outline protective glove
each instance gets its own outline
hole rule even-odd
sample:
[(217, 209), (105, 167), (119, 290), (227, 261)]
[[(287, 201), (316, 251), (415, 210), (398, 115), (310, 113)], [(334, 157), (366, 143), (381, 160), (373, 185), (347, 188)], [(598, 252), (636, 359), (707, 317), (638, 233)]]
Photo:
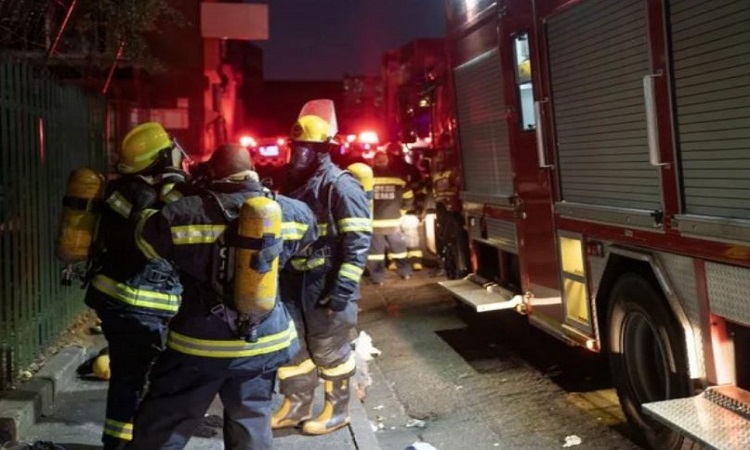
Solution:
[(325, 296), (318, 301), (318, 305), (322, 307), (326, 307), (335, 312), (340, 312), (344, 310), (348, 305), (348, 301), (339, 297), (331, 296)]

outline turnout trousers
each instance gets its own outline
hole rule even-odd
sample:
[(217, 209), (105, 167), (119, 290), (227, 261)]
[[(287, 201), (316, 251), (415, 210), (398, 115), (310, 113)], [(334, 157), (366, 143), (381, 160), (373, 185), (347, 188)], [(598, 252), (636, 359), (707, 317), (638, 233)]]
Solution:
[(351, 344), (356, 325), (358, 308), (357, 302), (350, 302), (342, 312), (335, 312), (326, 307), (318, 305), (318, 299), (325, 295), (326, 276), (330, 270), (313, 269), (305, 272), (286, 271), (282, 273), (280, 286), (282, 299), (297, 327), (300, 343), (300, 350), (292, 360), (278, 370), (279, 392), (284, 395), (312, 392), (318, 384), (318, 377), (328, 380), (338, 380), (350, 378), (355, 372), (355, 362)]
[(106, 414), (102, 439), (104, 450), (121, 449), (126, 442), (132, 439), (134, 413), (145, 392), (149, 372), (155, 360), (164, 348), (166, 333), (167, 319), (154, 315), (140, 313), (109, 305), (106, 300), (97, 302), (95, 309), (101, 321), (102, 330), (108, 342), (111, 373), (107, 395)]
[(395, 261), (397, 268), (397, 273), (402, 277), (408, 276), (412, 274), (412, 270), (407, 261), (407, 248), (405, 239), (403, 233), (399, 230), (386, 233), (379, 232), (376, 228), (372, 236), (371, 245), (367, 260), (367, 268), (372, 282), (377, 283), (382, 283), (385, 278), (386, 267), (385, 262), (387, 250), (389, 260)]
[(267, 355), (238, 358), (214, 358), (184, 354), (168, 348), (158, 360), (152, 371), (149, 391), (135, 419), (134, 437), (127, 450), (182, 450), (203, 418), (218, 393), (224, 408), (224, 442), (226, 450), (267, 450), (272, 448), (272, 434), (270, 421), (277, 366), (281, 357), (287, 360), (287, 352), (278, 352)]

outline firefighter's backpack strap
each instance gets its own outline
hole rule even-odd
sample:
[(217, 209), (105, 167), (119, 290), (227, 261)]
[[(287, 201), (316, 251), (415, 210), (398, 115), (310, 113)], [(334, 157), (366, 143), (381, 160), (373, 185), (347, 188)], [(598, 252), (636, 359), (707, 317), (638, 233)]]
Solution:
[(270, 234), (264, 234), (262, 238), (249, 238), (242, 236), (237, 236), (235, 243), (236, 247), (251, 250), (257, 250), (250, 261), (250, 268), (260, 273), (266, 273), (270, 271), (272, 261), (282, 253), (283, 249), (283, 239)]

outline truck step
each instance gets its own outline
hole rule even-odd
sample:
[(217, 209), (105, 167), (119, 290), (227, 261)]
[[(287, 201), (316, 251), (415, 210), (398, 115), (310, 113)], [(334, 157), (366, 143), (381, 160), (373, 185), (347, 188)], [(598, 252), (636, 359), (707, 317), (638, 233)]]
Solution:
[(699, 395), (689, 398), (670, 400), (644, 404), (643, 410), (670, 428), (683, 434), (711, 449), (731, 450), (750, 449), (750, 392), (737, 387), (728, 385), (710, 388)]
[(438, 282), (438, 284), (450, 292), (461, 301), (471, 306), (478, 312), (483, 312), (517, 308), (523, 301), (523, 296), (514, 293), (494, 283), (479, 284), (470, 276), (463, 279)]

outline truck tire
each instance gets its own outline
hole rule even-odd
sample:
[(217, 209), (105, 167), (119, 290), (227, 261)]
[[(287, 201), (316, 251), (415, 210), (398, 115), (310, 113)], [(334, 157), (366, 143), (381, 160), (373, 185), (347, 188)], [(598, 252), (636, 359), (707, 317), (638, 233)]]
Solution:
[(643, 276), (633, 273), (628, 273), (621, 276), (612, 288), (609, 301), (607, 336), (606, 342), (613, 382), (622, 408), (629, 422), (634, 426), (635, 438), (654, 449), (665, 450), (678, 450), (692, 447), (691, 442), (678, 433), (657, 422), (642, 411), (642, 404), (655, 401), (687, 397), (692, 394), (683, 332), (660, 290)]

